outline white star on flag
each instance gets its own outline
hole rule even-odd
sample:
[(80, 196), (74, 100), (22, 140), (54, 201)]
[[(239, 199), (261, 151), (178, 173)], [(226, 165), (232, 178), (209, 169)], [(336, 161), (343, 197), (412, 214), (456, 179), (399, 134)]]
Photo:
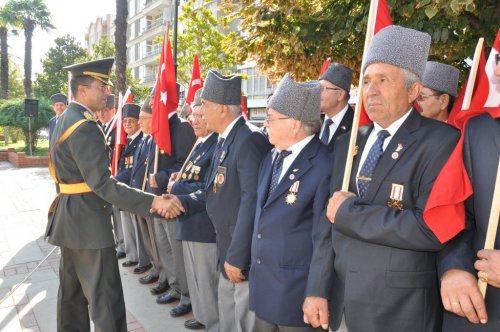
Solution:
[(166, 107), (167, 101), (167, 92), (165, 91), (161, 91), (160, 101), (163, 102), (163, 103)]

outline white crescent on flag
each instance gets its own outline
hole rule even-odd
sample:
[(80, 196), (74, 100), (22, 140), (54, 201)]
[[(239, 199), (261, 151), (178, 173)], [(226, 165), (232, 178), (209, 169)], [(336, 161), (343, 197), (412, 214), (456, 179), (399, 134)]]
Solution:
[(201, 79), (199, 78), (195, 79), (194, 79), (191, 84), (191, 86), (201, 85)]

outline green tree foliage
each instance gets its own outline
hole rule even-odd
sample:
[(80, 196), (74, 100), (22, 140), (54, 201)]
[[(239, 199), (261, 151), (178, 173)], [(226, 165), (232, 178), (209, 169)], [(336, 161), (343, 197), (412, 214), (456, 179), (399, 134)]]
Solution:
[[(25, 142), (29, 142), (29, 126), (28, 117), (25, 116), (24, 103), (24, 99), (8, 100), (0, 105), (0, 126), (8, 126), (18, 128), (22, 130)], [(46, 128), (50, 119), (53, 115), (52, 107), (47, 99), (40, 100), (38, 116), (31, 119), (31, 136), (33, 151), (35, 151), (38, 138), (38, 133), (39, 129)], [(24, 151), (28, 151), (28, 146), (26, 146)]]
[(74, 37), (67, 35), (66, 36), (57, 38), (54, 40), (55, 46), (51, 47), (42, 61), (43, 73), (36, 73), (36, 80), (34, 84), (34, 94), (39, 98), (47, 98), (56, 93), (62, 92), (66, 94), (68, 90), (68, 73), (62, 68), (80, 61), (85, 61), (88, 57), (87, 51), (81, 47)]
[[(230, 11), (236, 8), (241, 21), (242, 35), (226, 45), (226, 49), (234, 55), (239, 62), (250, 57), (256, 60), (259, 67), (274, 81), (278, 80), (288, 71), (298, 80), (317, 79), (323, 61), (329, 56), (335, 61), (351, 66), (359, 72), (362, 56), (369, 4), (369, 0), (263, 0), (256, 2), (248, 0), (237, 1), (225, 0), (224, 9)], [(429, 58), (451, 64), (463, 69), (468, 68), (464, 60), (473, 56), (475, 46), (479, 37), (484, 37), (488, 46), (493, 42), (500, 23), (500, 1), (494, 0), (387, 0), (394, 23), (427, 32), (432, 36), (431, 52)]]
[[(88, 60), (92, 60), (99, 59), (109, 57), (114, 57), (115, 53), (115, 46), (110, 38), (106, 35), (102, 35), (98, 42), (92, 47), (93, 51), (93, 55)], [(134, 102), (139, 104), (146, 98), (149, 93), (149, 88), (145, 87), (142, 87), (139, 85), (140, 81), (134, 78), (130, 68), (127, 68), (126, 71), (127, 82), (131, 89), (132, 94)], [(111, 74), (111, 80), (116, 88), (116, 71), (112, 69)], [(117, 89), (113, 89), (114, 91)]]
[(9, 86), (9, 98), (15, 99), (20, 98), (24, 98), (24, 91), (22, 77), (21, 73), (21, 69), (19, 65), (13, 62), (11, 58), (9, 58), (9, 74), (8, 78)]
[(21, 25), (24, 31), (25, 39), (24, 75), (24, 87), (26, 96), (30, 97), (32, 93), (32, 83), (31, 79), (32, 69), (32, 40), (34, 31), (36, 27), (40, 27), (42, 29), (47, 31), (54, 28), (54, 27), (51, 23), (50, 13), (44, 1), (42, 0), (11, 0), (5, 5), (4, 10), (9, 13), (13, 14), (18, 25)]
[[(197, 53), (199, 57), (200, 67), (203, 78), (209, 69), (217, 69), (222, 70), (233, 66), (237, 63), (235, 57), (230, 54), (224, 46), (224, 40), (228, 39), (232, 39), (236, 36), (236, 32), (229, 32), (228, 29), (233, 17), (229, 16), (223, 16), (218, 21), (210, 10), (202, 6), (195, 8), (195, 3), (199, 3), (199, 1), (189, 0), (182, 5), (182, 14), (178, 17), (184, 28), (178, 33), (177, 81), (184, 86), (188, 85), (190, 80), (194, 54)], [(206, 4), (211, 1), (203, 0), (202, 3)]]

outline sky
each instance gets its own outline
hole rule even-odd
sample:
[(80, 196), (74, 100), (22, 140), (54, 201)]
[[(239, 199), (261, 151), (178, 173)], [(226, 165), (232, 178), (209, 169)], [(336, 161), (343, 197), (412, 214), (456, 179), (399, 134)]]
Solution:
[[(41, 61), (47, 52), (49, 48), (55, 46), (54, 39), (64, 36), (68, 34), (74, 37), (84, 48), (85, 44), (84, 40), (87, 27), (98, 17), (103, 17), (107, 14), (115, 14), (116, 8), (116, 1), (112, 0), (43, 0), (51, 13), (52, 23), (56, 28), (49, 32), (45, 32), (38, 27), (35, 29), (32, 41), (33, 46), (32, 53), (32, 66), (33, 78), (35, 72), (42, 72), (42, 68)], [(15, 36), (9, 35), (9, 54), (13, 56), (13, 60), (20, 65), (21, 71), (23, 71), (24, 55), (24, 44), (25, 40), (23, 31), (19, 29), (19, 35)], [(0, 0), (0, 6), (4, 6), (7, 0)]]

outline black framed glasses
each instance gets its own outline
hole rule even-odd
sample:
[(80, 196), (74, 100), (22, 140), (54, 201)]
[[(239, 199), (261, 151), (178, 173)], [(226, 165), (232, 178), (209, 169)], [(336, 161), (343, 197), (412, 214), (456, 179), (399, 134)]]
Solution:
[(269, 124), (274, 121), (279, 120), (291, 119), (289, 117), (275, 118), (274, 118), (267, 116), (264, 120), (264, 124)]
[(331, 90), (338, 91), (343, 89), (338, 88), (334, 88), (322, 86), (321, 89), (322, 92), (329, 90)]
[(429, 98), (430, 97), (437, 97), (442, 95), (442, 93), (436, 94), (423, 94), (423, 93), (419, 95), (417, 99), (419, 101), (423, 101)]

